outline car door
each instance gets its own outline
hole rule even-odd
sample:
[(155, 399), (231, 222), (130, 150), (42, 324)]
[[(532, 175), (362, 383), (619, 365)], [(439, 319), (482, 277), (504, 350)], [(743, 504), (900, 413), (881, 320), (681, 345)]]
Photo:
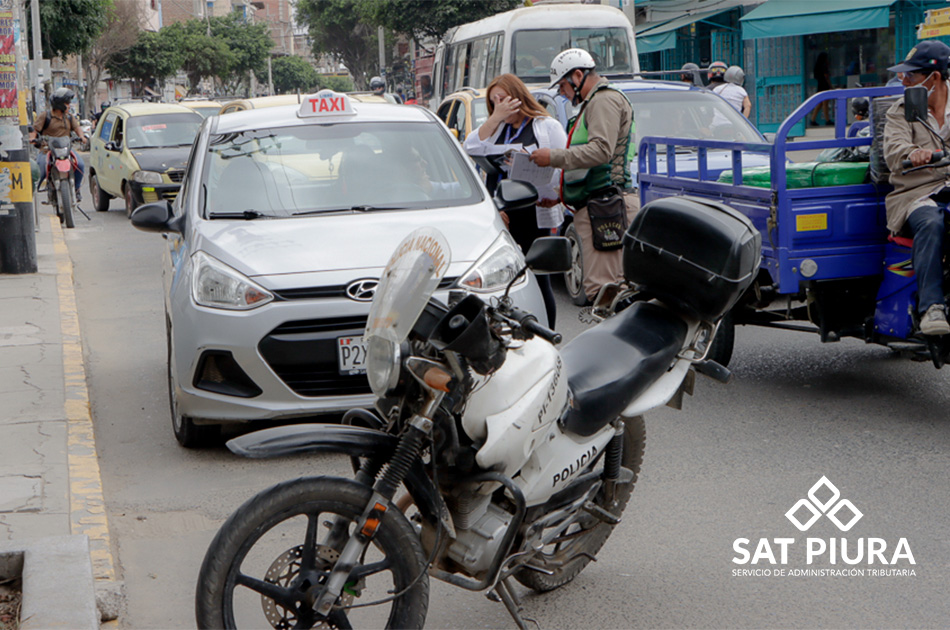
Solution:
[[(459, 100), (454, 98), (449, 98), (440, 105), (436, 115), (446, 124), (450, 131), (454, 130), (453, 135), (458, 136), (458, 128), (457, 121)], [(458, 139), (464, 142), (464, 137)]]
[(118, 165), (118, 153), (114, 149), (106, 148), (111, 146), (117, 122), (121, 120), (118, 111), (112, 110), (105, 114), (97, 130), (97, 134), (91, 143), (91, 155), (90, 160), (95, 171), (100, 188), (111, 195), (120, 195), (121, 191), (116, 176), (116, 169)]

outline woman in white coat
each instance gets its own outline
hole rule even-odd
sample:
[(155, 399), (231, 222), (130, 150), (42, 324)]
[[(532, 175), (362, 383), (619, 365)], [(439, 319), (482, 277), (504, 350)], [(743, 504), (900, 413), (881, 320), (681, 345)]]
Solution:
[[(563, 148), (567, 146), (567, 137), (564, 129), (531, 94), (523, 82), (514, 74), (504, 74), (495, 78), (489, 85), (486, 93), (489, 118), (467, 136), (463, 146), (469, 153), (481, 155), (491, 154), (493, 145), (514, 145), (528, 153), (539, 148)], [(526, 252), (536, 238), (548, 235), (563, 222), (563, 208), (559, 200), (560, 169), (553, 169), (549, 185), (538, 186), (539, 200), (534, 213), (522, 212), (509, 216), (502, 211), (502, 217), (516, 242)], [(550, 328), (555, 327), (556, 305), (549, 275), (536, 277), (543, 295)], [(489, 176), (485, 186), (493, 195), (498, 183), (508, 175), (502, 174), (497, 176)]]

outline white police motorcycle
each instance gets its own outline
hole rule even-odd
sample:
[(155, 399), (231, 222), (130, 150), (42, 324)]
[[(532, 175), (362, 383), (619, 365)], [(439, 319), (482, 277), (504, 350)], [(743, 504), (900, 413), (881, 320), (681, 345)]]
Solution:
[[(752, 281), (759, 264), (760, 235), (745, 218), (722, 204), (674, 197), (646, 205), (624, 237), (624, 274), (638, 292), (616, 291), (611, 303), (630, 305), (557, 350), (560, 336), (504, 299), (489, 305), (474, 294), (452, 291), (447, 304), (433, 296), (452, 260), (446, 240), (436, 229), (424, 228), (409, 234), (390, 259), (374, 298), (367, 326), (368, 374), (378, 413), (352, 409), (340, 425), (299, 425), (266, 429), (229, 441), (230, 450), (249, 457), (271, 457), (293, 453), (334, 452), (352, 457), (354, 478), (315, 476), (279, 483), (248, 500), (224, 523), (206, 553), (197, 585), (196, 612), (199, 628), (271, 627), (275, 628), (354, 627), (420, 628), (426, 617), (431, 577), (502, 600), (520, 628), (526, 627), (511, 579), (537, 591), (549, 591), (570, 582), (595, 556), (621, 518), (641, 466), (645, 435), (643, 413), (678, 400), (692, 385), (693, 369), (722, 378), (727, 370), (704, 360), (719, 321)], [(563, 238), (540, 238), (526, 255), (527, 265), (537, 273), (563, 272), (570, 264), (570, 247)], [(534, 191), (517, 182), (504, 181), (495, 200), (502, 209), (534, 206)]]

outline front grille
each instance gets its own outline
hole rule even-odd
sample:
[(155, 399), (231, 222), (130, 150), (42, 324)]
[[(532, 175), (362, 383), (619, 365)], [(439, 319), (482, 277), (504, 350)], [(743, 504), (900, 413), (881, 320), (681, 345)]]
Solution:
[(184, 174), (184, 170), (174, 170), (172, 171), (166, 171), (166, 174), (170, 179), (173, 183), (179, 183), (183, 180)]
[(166, 190), (161, 193), (163, 199), (168, 200), (166, 201), (173, 202), (177, 197), (179, 192), (176, 188), (176, 190)]
[(361, 335), (366, 326), (366, 315), (285, 322), (273, 330), (260, 341), (258, 348), (263, 358), (281, 379), (298, 395), (312, 397), (334, 395), (353, 395), (370, 393), (370, 389), (365, 375), (343, 375), (338, 372), (337, 337)]
[[(331, 285), (333, 286), (311, 287), (288, 289), (274, 291), (275, 295), (284, 300), (311, 299), (330, 298), (347, 297), (346, 292), (347, 285)], [(443, 290), (450, 288), (458, 281), (458, 277), (447, 278), (441, 281), (438, 288)]]

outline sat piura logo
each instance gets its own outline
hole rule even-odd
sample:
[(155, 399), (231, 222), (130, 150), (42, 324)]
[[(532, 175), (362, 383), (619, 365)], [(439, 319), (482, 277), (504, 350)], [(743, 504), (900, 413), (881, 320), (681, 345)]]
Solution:
[[(733, 543), (734, 556), (730, 562), (743, 568), (732, 568), (732, 576), (739, 577), (916, 577), (916, 562), (909, 543), (903, 536), (895, 542), (879, 537), (854, 534), (855, 528), (865, 515), (854, 503), (842, 496), (840, 490), (823, 475), (785, 514), (786, 519), (805, 537), (789, 537), (759, 538), (756, 542), (749, 538), (736, 538)], [(829, 521), (843, 536), (819, 537), (806, 534), (822, 520)]]

